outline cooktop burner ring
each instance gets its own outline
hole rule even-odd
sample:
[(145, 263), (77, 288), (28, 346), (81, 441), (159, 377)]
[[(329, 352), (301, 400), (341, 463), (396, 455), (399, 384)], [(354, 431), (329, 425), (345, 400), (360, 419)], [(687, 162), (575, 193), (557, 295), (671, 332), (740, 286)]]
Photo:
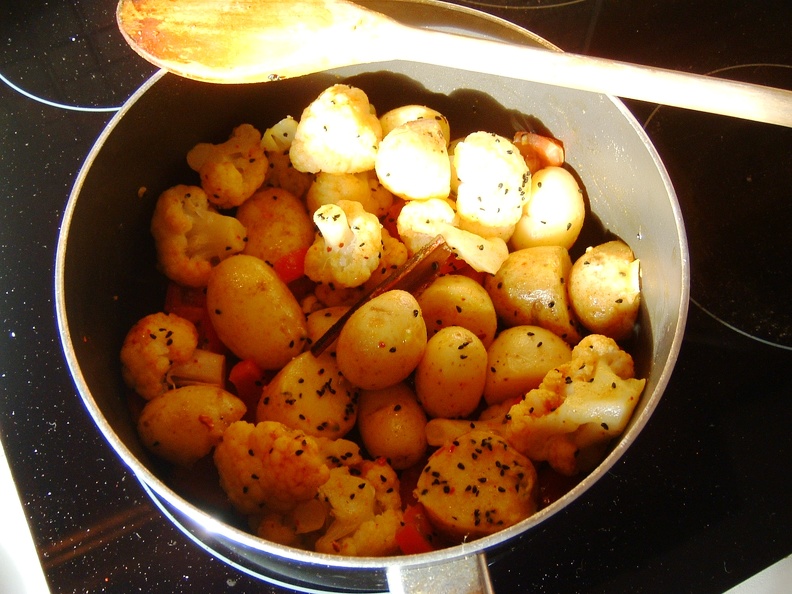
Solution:
[[(792, 204), (788, 188), (792, 187), (792, 153), (781, 148), (792, 146), (792, 129), (658, 106), (646, 120), (643, 125), (658, 149), (675, 184), (687, 230), (691, 257), (691, 301), (726, 327), (764, 343), (785, 349), (792, 349), (792, 268), (788, 257), (792, 224)], [(792, 64), (750, 63), (719, 68), (708, 74), (783, 88), (792, 88)]]

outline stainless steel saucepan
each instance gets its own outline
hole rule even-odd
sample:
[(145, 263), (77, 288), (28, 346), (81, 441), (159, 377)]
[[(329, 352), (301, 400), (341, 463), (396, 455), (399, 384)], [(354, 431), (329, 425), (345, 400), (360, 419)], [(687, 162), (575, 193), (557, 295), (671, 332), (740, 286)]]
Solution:
[[(123, 107), (97, 141), (80, 172), (67, 205), (58, 246), (55, 284), (58, 320), (66, 359), (86, 408), (109, 443), (143, 485), (166, 516), (212, 554), (262, 579), (303, 591), (356, 592), (491, 592), (486, 565), (512, 542), (575, 500), (612, 468), (648, 422), (668, 382), (680, 348), (688, 308), (689, 272), (687, 244), (679, 207), (667, 173), (642, 128), (619, 101), (607, 96), (414, 63), (385, 63), (257, 85), (230, 86), (199, 83), (161, 72), (152, 77)], [(138, 318), (162, 308), (165, 282), (155, 268), (155, 253), (148, 229), (155, 199), (165, 188), (194, 178), (184, 157), (197, 142), (224, 140), (234, 126), (247, 121), (262, 130), (288, 114), (296, 116), (326, 86), (344, 80), (364, 89), (380, 112), (405, 103), (425, 103), (448, 115), (456, 137), (480, 129), (511, 136), (518, 127), (532, 127), (564, 140), (569, 166), (584, 188), (591, 210), (580, 244), (614, 234), (628, 242), (641, 262), (643, 299), (638, 342), (631, 346), (639, 376), (648, 378), (645, 392), (626, 431), (599, 466), (564, 497), (521, 523), (491, 536), (432, 553), (388, 558), (352, 558), (311, 553), (261, 540), (186, 501), (161, 480), (158, 465), (142, 448), (126, 404), (118, 354), (126, 331)], [(374, 0), (363, 3), (408, 24), (473, 34), (516, 43), (550, 45), (535, 36), (504, 21), (467, 9), (423, 0)]]

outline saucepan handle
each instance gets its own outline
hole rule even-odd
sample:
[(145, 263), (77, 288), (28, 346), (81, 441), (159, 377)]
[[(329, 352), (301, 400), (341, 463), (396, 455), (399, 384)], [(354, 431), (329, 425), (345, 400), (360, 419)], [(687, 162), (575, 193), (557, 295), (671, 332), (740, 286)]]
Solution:
[(390, 594), (490, 594), (494, 593), (488, 570), (485, 553), (480, 554), (459, 557), (443, 562), (417, 566), (395, 566), (388, 569), (387, 577)]

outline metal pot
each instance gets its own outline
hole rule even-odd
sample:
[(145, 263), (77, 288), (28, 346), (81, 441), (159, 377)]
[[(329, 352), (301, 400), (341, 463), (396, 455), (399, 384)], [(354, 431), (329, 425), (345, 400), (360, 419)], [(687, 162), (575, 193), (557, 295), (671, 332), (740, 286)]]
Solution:
[[(486, 564), (515, 539), (578, 498), (618, 461), (649, 419), (669, 379), (679, 351), (687, 313), (689, 285), (688, 251), (678, 203), (665, 169), (641, 127), (618, 100), (605, 96), (413, 63), (389, 63), (344, 69), (297, 79), (245, 86), (214, 86), (186, 80), (161, 72), (152, 77), (123, 107), (97, 141), (80, 172), (67, 205), (58, 246), (55, 282), (58, 320), (65, 356), (84, 404), (109, 443), (141, 482), (165, 515), (205, 549), (250, 574), (303, 591), (364, 592), (420, 592), (428, 583), (437, 592), (491, 592)], [(155, 271), (155, 253), (148, 229), (155, 199), (166, 188), (195, 178), (185, 161), (187, 150), (200, 141), (221, 142), (235, 125), (248, 121), (262, 130), (287, 114), (296, 116), (324, 88), (343, 79), (364, 89), (380, 112), (408, 102), (429, 104), (449, 116), (456, 136), (482, 129), (510, 136), (518, 126), (531, 126), (564, 140), (569, 165), (585, 190), (591, 211), (580, 245), (613, 233), (628, 242), (642, 263), (643, 293), (639, 339), (633, 347), (638, 375), (648, 378), (645, 392), (627, 429), (598, 467), (562, 499), (518, 524), (489, 537), (432, 553), (388, 558), (349, 558), (311, 553), (263, 541), (191, 505), (160, 480), (155, 465), (139, 442), (124, 397), (118, 353), (126, 331), (137, 319), (162, 307), (165, 280)], [(374, 0), (364, 4), (412, 25), (450, 29), (517, 43), (551, 45), (507, 22), (471, 10), (423, 0)]]

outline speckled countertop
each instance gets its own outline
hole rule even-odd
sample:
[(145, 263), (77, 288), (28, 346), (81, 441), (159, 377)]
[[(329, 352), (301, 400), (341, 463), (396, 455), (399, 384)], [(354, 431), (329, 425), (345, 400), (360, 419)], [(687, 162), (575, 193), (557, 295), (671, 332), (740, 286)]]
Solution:
[[(792, 484), (786, 471), (792, 465), (790, 368), (792, 364), (792, 271), (789, 254), (792, 220), (792, 136), (791, 131), (630, 103), (665, 161), (678, 192), (690, 239), (693, 299), (688, 328), (676, 372), (651, 422), (615, 469), (575, 504), (523, 538), (491, 567), (497, 592), (722, 592), (792, 552)], [(9, 84), (0, 84), (0, 179), (2, 183), (0, 241), (0, 434), (51, 592), (288, 592), (261, 582), (211, 557), (165, 520), (98, 433), (83, 408), (64, 364), (55, 321), (53, 290), (54, 255), (62, 212), (78, 170), (113, 111), (154, 71), (125, 46), (113, 23), (114, 1), (6, 0), (0, 7), (0, 72)], [(677, 0), (494, 0), (490, 2), (460, 2), (521, 24), (569, 51), (737, 78), (792, 88), (792, 6), (785, 0), (702, 0), (694, 3)]]

